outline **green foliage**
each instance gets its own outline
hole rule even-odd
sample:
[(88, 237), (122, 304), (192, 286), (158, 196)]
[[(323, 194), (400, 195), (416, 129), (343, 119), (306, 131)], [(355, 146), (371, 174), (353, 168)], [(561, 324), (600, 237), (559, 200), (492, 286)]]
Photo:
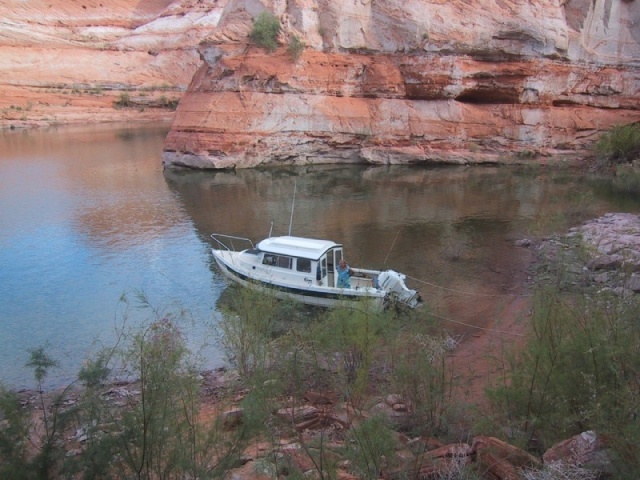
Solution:
[(330, 373), (326, 371), (320, 363), (314, 347), (316, 339), (310, 338), (309, 329), (294, 327), (289, 332), (278, 339), (276, 347), (279, 353), (272, 369), (273, 376), (282, 382), (282, 391), (296, 399), (302, 399), (306, 389), (325, 390), (331, 387), (333, 378)]
[[(78, 375), (82, 387), (77, 394), (77, 400), (70, 401), (71, 384), (59, 393), (46, 393), (43, 388), (48, 372), (58, 364), (42, 347), (30, 351), (29, 366), (33, 369), (38, 388), (36, 416), (27, 408), (23, 408), (14, 394), (0, 388), (0, 477), (18, 480), (69, 478), (88, 480), (123, 478), (147, 479), (222, 478), (228, 469), (238, 465), (238, 459), (250, 438), (245, 428), (227, 431), (220, 419), (205, 423), (200, 420), (200, 384), (195, 362), (178, 325), (180, 317), (154, 310), (155, 319), (136, 330), (120, 333), (117, 347), (101, 351), (83, 366)], [(111, 371), (116, 368), (138, 380), (119, 402), (112, 399)], [(71, 432), (82, 438), (81, 449), (71, 456), (67, 455), (66, 442)]]
[(114, 107), (119, 108), (129, 107), (133, 104), (132, 103), (130, 96), (127, 92), (122, 92), (119, 96), (118, 101), (117, 99), (114, 103)]
[(21, 407), (19, 399), (16, 394), (0, 386), (0, 478), (21, 480), (30, 478), (25, 467), (28, 463), (27, 458), (27, 439), (29, 431), (29, 427), (27, 411)]
[(165, 96), (166, 95), (161, 95), (159, 99), (159, 101), (162, 106), (171, 110), (176, 110), (177, 106), (178, 106), (179, 100), (177, 99), (170, 99)]
[(69, 462), (67, 470), (70, 475), (87, 480), (110, 479), (113, 466), (113, 460), (117, 453), (118, 438), (116, 434), (106, 434), (119, 417), (111, 409), (108, 399), (104, 394), (111, 370), (108, 366), (114, 352), (105, 350), (98, 353), (95, 358), (91, 359), (84, 364), (77, 377), (84, 388), (79, 399), (77, 422), (80, 431), (86, 438), (83, 454), (76, 457), (73, 462)]
[(365, 420), (357, 426), (351, 429), (348, 434), (345, 445), (345, 455), (351, 462), (354, 474), (363, 479), (379, 479), (384, 469), (392, 467), (395, 456), (396, 442), (394, 434), (388, 427), (384, 418), (376, 416)]
[(269, 358), (271, 344), (276, 326), (276, 316), (278, 309), (278, 300), (271, 295), (257, 293), (248, 289), (237, 289), (228, 304), (222, 306), (222, 317), (219, 322), (219, 343), (230, 364), (237, 369), (242, 378), (250, 382), (253, 375), (258, 375), (266, 369)]
[(41, 422), (42, 426), (37, 442), (38, 446), (36, 454), (30, 460), (30, 466), (39, 478), (44, 480), (56, 478), (62, 468), (65, 454), (64, 448), (61, 442), (61, 436), (71, 421), (75, 412), (73, 408), (66, 407), (65, 405), (71, 385), (67, 387), (60, 392), (52, 394), (50, 400), (45, 393), (44, 384), (50, 370), (58, 366), (58, 362), (47, 354), (44, 346), (29, 350), (30, 358), (26, 365), (33, 369), (34, 375), (37, 385), (39, 407), (42, 412)]
[(300, 57), (305, 47), (304, 42), (296, 35), (294, 35), (290, 38), (287, 50), (292, 60), (297, 61)]
[(59, 392), (47, 394), (44, 390), (44, 384), (50, 370), (58, 365), (57, 361), (48, 355), (44, 346), (29, 350), (30, 358), (27, 364), (33, 371), (37, 385), (36, 396), (37, 410), (41, 413), (37, 422), (32, 419), (30, 410), (22, 407), (18, 397), (0, 386), (0, 478), (9, 478), (17, 480), (27, 480), (34, 479), (45, 480), (59, 478), (64, 470), (66, 453), (63, 442), (63, 434), (70, 425), (75, 413), (75, 408), (67, 404), (70, 386)]
[(250, 35), (251, 41), (271, 52), (275, 51), (278, 45), (277, 42), (277, 37), (280, 31), (280, 22), (278, 18), (269, 11), (262, 11), (254, 21), (252, 31)]
[(637, 300), (602, 295), (566, 298), (552, 287), (542, 287), (535, 292), (530, 338), (519, 353), (513, 353), (507, 360), (510, 367), (504, 383), (489, 392), (499, 411), (507, 412), (509, 420), (530, 435), (535, 436), (548, 446), (557, 441), (586, 430), (594, 430), (601, 434), (610, 435), (620, 456), (619, 468), (638, 468), (640, 427), (635, 419), (640, 398), (640, 382), (636, 372), (640, 371), (640, 329), (637, 322), (640, 306)]
[(628, 163), (640, 157), (640, 124), (636, 124), (618, 125), (601, 135), (595, 146), (595, 150), (599, 157), (615, 164)]
[(322, 321), (314, 327), (311, 336), (315, 341), (316, 354), (329, 364), (332, 371), (338, 372), (336, 387), (348, 401), (357, 406), (361, 405), (366, 398), (369, 384), (369, 370), (373, 363), (376, 354), (390, 330), (393, 320), (393, 312), (385, 312), (381, 313), (372, 311), (369, 304), (365, 300), (358, 309), (348, 308), (336, 308), (328, 311)]
[(448, 351), (446, 342), (444, 338), (431, 337), (420, 333), (415, 333), (397, 338), (393, 350), (393, 362), (392, 383), (393, 391), (402, 395), (403, 401), (412, 406), (412, 412), (408, 418), (405, 428), (409, 429), (412, 435), (428, 435), (441, 434), (446, 431), (447, 424), (446, 420), (447, 412), (452, 400), (449, 395), (451, 388), (451, 380), (447, 371), (446, 358)]
[(637, 166), (627, 165), (620, 165), (616, 167), (615, 176), (612, 181), (612, 187), (616, 192), (632, 195), (640, 195), (640, 170)]
[(47, 354), (43, 346), (29, 350), (30, 359), (25, 366), (32, 368), (34, 373), (34, 377), (38, 385), (38, 390), (43, 390), (43, 383), (50, 369), (60, 366), (58, 362)]
[(188, 351), (181, 330), (168, 318), (161, 318), (143, 330), (133, 335), (127, 349), (122, 354), (123, 368), (140, 381), (140, 399), (122, 412), (119, 448), (123, 465), (138, 478), (171, 478), (174, 473), (183, 469), (188, 471), (196, 466), (192, 451), (193, 441), (197, 433), (195, 421), (197, 391), (198, 387), (196, 372), (188, 360)]
[[(239, 456), (248, 439), (243, 432), (225, 432), (221, 420), (205, 424), (199, 421), (200, 406), (198, 369), (179, 326), (182, 316), (154, 310), (154, 320), (131, 332), (122, 332), (118, 343), (123, 347), (103, 351), (85, 365), (78, 376), (84, 387), (79, 409), (78, 420), (87, 438), (83, 454), (76, 459), (70, 472), (85, 479), (120, 478), (153, 479), (213, 478), (222, 475)], [(111, 388), (107, 382), (111, 370), (116, 367), (137, 379), (137, 394), (128, 395), (124, 405), (111, 403), (105, 393)], [(149, 306), (141, 296), (142, 306)]]

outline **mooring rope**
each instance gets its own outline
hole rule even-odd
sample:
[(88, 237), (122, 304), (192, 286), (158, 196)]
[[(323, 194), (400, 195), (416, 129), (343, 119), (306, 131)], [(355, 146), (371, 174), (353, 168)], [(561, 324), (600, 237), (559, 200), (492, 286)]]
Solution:
[(468, 327), (482, 330), (492, 332), (523, 337), (525, 335), (520, 333), (512, 332), (490, 328), (478, 326), (459, 321), (448, 318), (431, 312), (429, 314), (440, 319), (450, 322), (462, 325)]
[(493, 297), (527, 297), (530, 295), (517, 293), (505, 294), (490, 294), (470, 292), (446, 287), (429, 282), (407, 275), (406, 277), (414, 281), (439, 289), (472, 296)]

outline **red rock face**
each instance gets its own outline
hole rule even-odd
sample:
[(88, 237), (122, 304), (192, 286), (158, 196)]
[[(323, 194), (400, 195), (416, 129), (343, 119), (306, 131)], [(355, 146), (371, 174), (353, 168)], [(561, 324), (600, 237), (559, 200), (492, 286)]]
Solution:
[[(640, 1), (582, 0), (303, 0), (152, 0), (145, 2), (129, 0), (67, 2), (59, 0), (0, 3), (0, 128), (101, 121), (171, 119), (175, 114), (165, 104), (181, 101), (164, 151), (164, 164), (206, 168), (248, 167), (265, 164), (348, 162), (387, 163), (417, 163), (552, 162), (579, 159), (603, 129), (640, 120)], [(281, 19), (280, 47), (274, 54), (247, 44), (254, 17), (267, 8)], [(307, 44), (300, 58), (294, 61), (285, 50), (294, 34)], [(125, 93), (133, 106), (113, 108)]]
[[(285, 11), (278, 11), (277, 4), (265, 6), (282, 19), (281, 48), (273, 54), (254, 46), (239, 49), (251, 28), (252, 10), (240, 0), (231, 0), (217, 30), (200, 48), (204, 61), (181, 102), (165, 146), (164, 161), (167, 166), (180, 165), (202, 168), (225, 168), (275, 164), (343, 162), (384, 163), (473, 163), (554, 162), (580, 159), (599, 133), (614, 125), (639, 121), (640, 47), (628, 18), (640, 19), (638, 1), (606, 8), (605, 1), (503, 0), (499, 2), (419, 0), (400, 2), (393, 0), (362, 0), (356, 8), (340, 0), (288, 2)], [(307, 46), (301, 57), (294, 62), (283, 47), (294, 34), (304, 39)]]
[[(0, 1), (0, 124), (0, 128), (29, 127), (62, 123), (89, 123), (105, 121), (172, 120), (173, 112), (165, 105), (178, 101), (202, 62), (196, 44), (216, 28), (225, 0), (150, 0), (142, 2), (135, 0), (85, 0), (74, 2), (63, 0)], [(128, 108), (113, 108), (115, 104), (125, 93), (133, 105)]]

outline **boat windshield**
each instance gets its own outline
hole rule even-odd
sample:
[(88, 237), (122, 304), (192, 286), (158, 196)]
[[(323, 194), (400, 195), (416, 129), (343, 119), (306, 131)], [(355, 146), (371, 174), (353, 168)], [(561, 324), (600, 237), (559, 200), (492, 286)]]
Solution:
[(265, 253), (262, 262), (265, 265), (273, 266), (281, 268), (292, 269), (292, 258), (287, 256), (278, 255), (270, 254)]

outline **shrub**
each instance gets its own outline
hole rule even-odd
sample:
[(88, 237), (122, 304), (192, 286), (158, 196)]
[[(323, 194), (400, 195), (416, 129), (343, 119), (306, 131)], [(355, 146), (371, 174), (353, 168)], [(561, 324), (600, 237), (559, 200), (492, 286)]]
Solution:
[(254, 375), (259, 375), (265, 370), (268, 363), (274, 330), (277, 305), (277, 299), (271, 295), (254, 292), (248, 289), (239, 289), (227, 305), (222, 306), (222, 317), (218, 323), (219, 343), (230, 364), (235, 368), (243, 379), (249, 383)]
[(0, 386), (0, 478), (9, 478), (17, 480), (36, 478), (46, 480), (61, 477), (65, 461), (65, 450), (63, 444), (63, 434), (70, 425), (76, 410), (69, 402), (70, 385), (58, 393), (47, 394), (44, 390), (45, 380), (50, 370), (58, 366), (58, 362), (47, 354), (44, 346), (29, 350), (30, 359), (26, 366), (32, 369), (36, 382), (35, 409), (38, 413), (38, 418), (32, 417), (29, 409), (23, 408), (16, 394), (9, 391)]
[(266, 11), (262, 11), (254, 21), (252, 31), (250, 35), (251, 41), (264, 48), (269, 52), (273, 52), (277, 47), (277, 37), (280, 30), (280, 22), (277, 17), (270, 12)]
[(370, 379), (370, 370), (390, 329), (393, 322), (393, 312), (385, 312), (381, 313), (370, 311), (368, 302), (362, 302), (360, 309), (344, 308), (335, 308), (327, 312), (321, 321), (315, 326), (312, 336), (317, 355), (325, 360), (329, 366), (330, 370), (336, 372), (335, 379), (337, 389), (342, 392), (343, 397), (354, 406), (360, 407), (366, 398)]
[(610, 438), (610, 445), (619, 455), (613, 468), (621, 470), (638, 468), (638, 445), (640, 441), (640, 427), (634, 419), (637, 414), (639, 384), (636, 372), (640, 370), (640, 357), (637, 346), (640, 341), (640, 332), (637, 321), (640, 305), (636, 299), (619, 298), (601, 294), (595, 296), (569, 297), (560, 294), (558, 290), (548, 285), (535, 293), (531, 321), (532, 331), (528, 340), (510, 360), (510, 367), (503, 385), (488, 392), (499, 408), (527, 434), (542, 441), (543, 447), (586, 430), (594, 430)]
[(182, 334), (175, 324), (168, 318), (162, 318), (134, 335), (123, 358), (127, 370), (140, 380), (140, 399), (123, 411), (121, 423), (121, 454), (123, 462), (127, 467), (125, 471), (130, 471), (143, 478), (163, 478), (180, 466), (191, 465), (189, 446), (196, 435), (194, 400), (197, 396), (197, 374), (188, 361), (186, 343)]
[(595, 146), (595, 150), (599, 157), (615, 164), (628, 163), (632, 161), (640, 156), (640, 124), (631, 124), (627, 125), (618, 125), (609, 131), (602, 134)]
[(391, 467), (395, 456), (396, 441), (393, 432), (387, 427), (385, 418), (375, 416), (365, 420), (349, 431), (345, 444), (345, 455), (351, 462), (353, 472), (360, 478), (375, 479), (380, 478), (383, 469)]
[(638, 168), (628, 165), (621, 165), (616, 168), (616, 174), (612, 184), (613, 188), (618, 192), (628, 194), (636, 195), (640, 194), (640, 171)]
[(449, 352), (444, 338), (431, 337), (420, 333), (411, 332), (410, 335), (399, 337), (395, 346), (393, 360), (395, 368), (392, 373), (392, 384), (394, 391), (402, 395), (403, 400), (412, 407), (405, 427), (414, 435), (432, 435), (436, 433), (443, 433), (447, 427), (446, 416), (447, 410), (451, 405), (451, 399), (449, 395), (451, 388), (451, 379), (447, 373), (446, 359)]
[(165, 108), (175, 111), (180, 100), (176, 99), (170, 99), (166, 96), (165, 95), (161, 95), (158, 100), (161, 106)]
[[(200, 478), (223, 477), (228, 468), (234, 464), (249, 439), (242, 429), (226, 432), (221, 418), (204, 424), (198, 420), (200, 413), (199, 381), (197, 366), (179, 325), (183, 315), (155, 311), (156, 318), (131, 332), (122, 332), (118, 342), (121, 346), (102, 352), (85, 365), (78, 376), (85, 389), (80, 403), (79, 422), (87, 438), (83, 454), (76, 457), (73, 473), (83, 472), (84, 479), (116, 478), (157, 479)], [(126, 396), (123, 402), (109, 402), (108, 397), (112, 386), (107, 382), (111, 369), (110, 364), (137, 379), (137, 390)]]
[(118, 100), (114, 102), (114, 106), (117, 108), (124, 107), (128, 107), (132, 105), (132, 102), (128, 93), (126, 92), (122, 92), (119, 96)]
[(29, 424), (26, 410), (21, 408), (20, 401), (16, 394), (0, 386), (0, 478), (25, 479), (29, 478), (25, 466), (27, 463), (27, 440), (29, 432)]
[(292, 60), (297, 61), (301, 55), (305, 47), (304, 43), (296, 34), (290, 39), (287, 51), (292, 59)]

